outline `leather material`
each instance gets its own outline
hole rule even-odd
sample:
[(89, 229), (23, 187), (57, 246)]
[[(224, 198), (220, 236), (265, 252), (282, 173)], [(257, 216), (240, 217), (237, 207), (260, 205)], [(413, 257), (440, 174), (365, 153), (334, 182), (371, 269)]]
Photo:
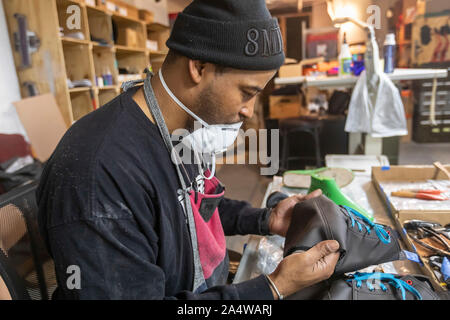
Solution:
[[(289, 300), (402, 300), (401, 290), (386, 281), (382, 281), (388, 290), (384, 291), (373, 281), (374, 290), (371, 291), (363, 280), (362, 285), (358, 289), (357, 281), (353, 279), (349, 282), (346, 281), (351, 278), (342, 278), (332, 281), (331, 280), (325, 281), (300, 291), (286, 298)], [(408, 283), (416, 289), (421, 295), (423, 300), (448, 300), (448, 295), (444, 292), (436, 292), (432, 287), (427, 277), (421, 276), (407, 275), (396, 277)], [(405, 300), (417, 300), (417, 297), (409, 291), (405, 289)]]
[(322, 241), (327, 240), (335, 240), (339, 242), (341, 255), (335, 269), (334, 275), (341, 275), (345, 273), (359, 270), (370, 266), (401, 259), (403, 256), (398, 241), (396, 233), (388, 226), (382, 226), (390, 235), (390, 243), (386, 244), (381, 241), (373, 229), (368, 233), (361, 219), (354, 217), (355, 220), (360, 222), (363, 226), (360, 232), (356, 223), (352, 228), (351, 219), (347, 211), (324, 196), (315, 198), (298, 203), (294, 208), (291, 223), (286, 236), (284, 251), (284, 257), (298, 250), (305, 251)]

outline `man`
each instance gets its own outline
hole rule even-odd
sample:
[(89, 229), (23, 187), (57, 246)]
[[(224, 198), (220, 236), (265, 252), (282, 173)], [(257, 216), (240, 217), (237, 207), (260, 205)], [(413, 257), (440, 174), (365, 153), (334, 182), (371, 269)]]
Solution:
[[(272, 210), (251, 208), (249, 203), (222, 198), (223, 189), (215, 178), (211, 179), (194, 164), (174, 163), (169, 152), (172, 147), (163, 134), (183, 128), (193, 131), (195, 118), (206, 124), (222, 128), (252, 117), (256, 98), (284, 61), (281, 38), (277, 21), (271, 17), (263, 0), (195, 0), (178, 18), (167, 45), (171, 49), (160, 73), (143, 87), (133, 87), (103, 107), (80, 120), (67, 132), (46, 166), (38, 192), (40, 227), (54, 260), (58, 284), (56, 298), (85, 299), (278, 299), (330, 277), (338, 258), (338, 244), (334, 241), (323, 242), (306, 252), (294, 254), (284, 259), (272, 275), (259, 277), (237, 285), (225, 285), (228, 267), (224, 235), (249, 234), (286, 234), (295, 203), (320, 194), (289, 197)], [(75, 265), (81, 279), (77, 286), (67, 269)], [(205, 216), (212, 199), (220, 199)], [(208, 184), (216, 189), (206, 194)], [(196, 190), (203, 184), (204, 192)], [(185, 178), (188, 188), (182, 186)]]

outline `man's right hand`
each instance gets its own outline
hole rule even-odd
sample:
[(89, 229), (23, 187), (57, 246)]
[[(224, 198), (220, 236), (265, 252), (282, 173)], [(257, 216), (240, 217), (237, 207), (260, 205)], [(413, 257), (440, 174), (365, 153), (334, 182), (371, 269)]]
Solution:
[[(304, 252), (291, 254), (282, 260), (274, 272), (269, 276), (281, 294), (285, 297), (293, 294), (303, 289), (311, 286), (326, 279), (330, 278), (334, 271), (337, 262), (339, 258), (339, 242), (332, 240), (320, 242), (309, 250)], [(275, 298), (279, 298), (273, 289), (272, 289)]]

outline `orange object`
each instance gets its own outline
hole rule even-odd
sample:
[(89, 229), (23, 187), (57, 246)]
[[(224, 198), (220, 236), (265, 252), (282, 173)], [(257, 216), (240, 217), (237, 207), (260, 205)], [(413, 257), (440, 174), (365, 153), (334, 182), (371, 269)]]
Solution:
[(443, 196), (440, 194), (423, 193), (406, 190), (399, 190), (401, 191), (393, 192), (390, 194), (393, 196), (408, 198), (414, 198), (426, 200), (431, 200), (444, 201), (449, 200), (448, 198)]
[(421, 193), (430, 194), (439, 195), (441, 194), (446, 192), (442, 190), (432, 189), (420, 190), (414, 189), (410, 190), (404, 189), (406, 190), (401, 189), (403, 190), (398, 190), (398, 192), (406, 191), (408, 192)]

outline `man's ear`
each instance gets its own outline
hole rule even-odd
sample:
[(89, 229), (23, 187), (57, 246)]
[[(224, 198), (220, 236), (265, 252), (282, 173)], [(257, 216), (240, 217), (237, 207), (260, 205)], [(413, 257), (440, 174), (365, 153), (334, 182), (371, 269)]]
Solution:
[(205, 69), (205, 63), (198, 60), (193, 60), (189, 59), (188, 66), (189, 70), (189, 74), (191, 78), (192, 81), (196, 84), (200, 83), (201, 80), (204, 75)]

